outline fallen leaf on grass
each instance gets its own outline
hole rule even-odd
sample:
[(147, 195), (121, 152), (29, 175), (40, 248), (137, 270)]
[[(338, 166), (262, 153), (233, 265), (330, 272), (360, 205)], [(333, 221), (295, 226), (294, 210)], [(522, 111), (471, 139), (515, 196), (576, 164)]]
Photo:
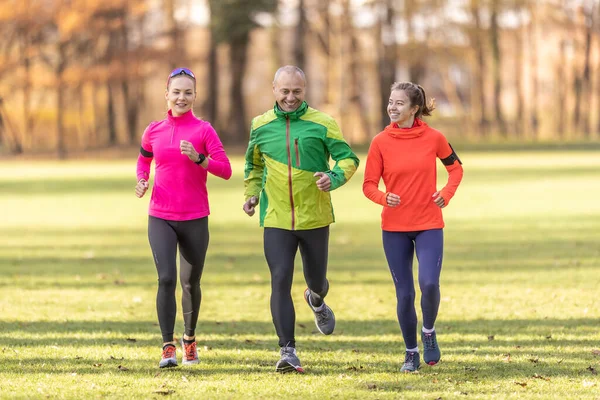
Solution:
[(376, 384), (370, 383), (368, 383), (367, 386), (368, 389), (372, 390), (377, 389), (377, 388)]
[(137, 339), (133, 338), (127, 338), (126, 340), (130, 342), (137, 342)]
[(508, 363), (511, 362), (511, 357), (510, 353), (509, 353), (502, 355), (504, 356), (503, 361)]
[(183, 376), (182, 374), (182, 380), (187, 383), (189, 382), (189, 381), (186, 376)]
[(119, 370), (124, 371), (128, 371), (129, 369), (125, 367), (124, 367), (121, 365), (119, 365), (118, 368)]
[(103, 365), (100, 363), (96, 363), (92, 365), (95, 367), (99, 367)]
[(303, 324), (299, 323), (298, 325), (299, 327), (304, 329), (305, 328), (307, 327)]
[(536, 374), (533, 375), (533, 378), (538, 379), (544, 380), (546, 381), (550, 381), (550, 378), (545, 377), (540, 375), (536, 373)]
[(204, 351), (205, 349), (207, 351), (212, 349), (212, 347), (205, 345), (204, 347)]
[(598, 374), (597, 373), (596, 369), (594, 367), (590, 366), (586, 369), (588, 370), (594, 375)]
[(552, 339), (552, 335), (547, 335), (545, 338), (549, 340)]
[(161, 373), (159, 370), (154, 376), (155, 378), (161, 375)]
[(525, 387), (527, 386), (527, 382), (519, 382), (515, 381), (514, 383), (521, 386), (521, 387)]
[(596, 386), (596, 382), (595, 382), (584, 380), (583, 382), (583, 386), (584, 388), (588, 388), (591, 387)]
[(537, 357), (532, 357), (534, 358), (529, 358), (528, 360), (533, 363), (537, 363), (539, 360), (539, 358)]
[(557, 361), (557, 365), (558, 364), (562, 363), (563, 359), (561, 359)]
[(489, 342), (490, 341), (491, 341), (495, 339), (495, 335), (490, 335), (487, 337)]
[(175, 390), (169, 389), (161, 389), (153, 392), (154, 393), (162, 395), (169, 395), (175, 393)]
[(249, 344), (253, 344), (256, 342), (253, 340), (249, 339), (245, 339), (245, 343)]
[(123, 357), (119, 358), (117, 358), (113, 356), (111, 356), (110, 359), (113, 360), (121, 360), (125, 359)]
[(596, 349), (594, 349), (593, 351), (592, 349), (592, 354), (596, 356), (600, 356), (600, 350)]

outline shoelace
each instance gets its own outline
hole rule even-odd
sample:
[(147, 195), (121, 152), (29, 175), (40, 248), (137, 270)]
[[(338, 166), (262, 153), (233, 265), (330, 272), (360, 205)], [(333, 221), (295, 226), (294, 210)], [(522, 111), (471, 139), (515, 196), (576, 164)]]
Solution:
[(425, 334), (424, 337), (424, 345), (430, 349), (435, 349), (435, 342), (432, 334)]
[(196, 349), (197, 347), (196, 342), (194, 342), (190, 344), (184, 344), (184, 348), (186, 359), (190, 360), (196, 358)]
[(406, 354), (405, 363), (412, 367), (413, 365), (414, 367), (414, 359), (415, 353), (409, 352)]
[(167, 346), (164, 350), (163, 348), (162, 358), (165, 359), (169, 358), (173, 358), (175, 357), (176, 349), (174, 346)]
[(327, 308), (325, 307), (322, 311), (318, 312), (315, 313), (319, 324), (326, 322), (329, 318), (329, 313)]

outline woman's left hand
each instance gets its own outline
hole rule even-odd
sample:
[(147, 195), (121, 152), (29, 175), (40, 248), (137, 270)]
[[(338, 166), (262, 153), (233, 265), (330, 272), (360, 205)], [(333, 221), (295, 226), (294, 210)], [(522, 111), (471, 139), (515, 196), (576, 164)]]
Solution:
[(443, 197), (441, 196), (439, 191), (437, 191), (432, 195), (434, 203), (439, 207), (442, 208), (446, 207), (445, 206), (445, 201)]

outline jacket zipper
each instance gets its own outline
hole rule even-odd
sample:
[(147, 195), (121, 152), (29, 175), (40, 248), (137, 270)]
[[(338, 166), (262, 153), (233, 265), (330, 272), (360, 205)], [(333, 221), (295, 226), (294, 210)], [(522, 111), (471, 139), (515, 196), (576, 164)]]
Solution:
[(300, 167), (301, 166), (299, 150), (299, 141), (297, 137), (294, 141), (295, 149), (296, 163), (296, 167)]
[(174, 132), (175, 127), (172, 124), (171, 129), (171, 138), (170, 142), (171, 146), (173, 144), (173, 140)]
[(290, 137), (290, 122), (289, 117), (286, 117), (286, 142), (288, 161), (288, 174), (289, 192), (291, 208), (291, 229), (295, 231), (295, 215), (293, 195), (292, 180), (292, 167)]

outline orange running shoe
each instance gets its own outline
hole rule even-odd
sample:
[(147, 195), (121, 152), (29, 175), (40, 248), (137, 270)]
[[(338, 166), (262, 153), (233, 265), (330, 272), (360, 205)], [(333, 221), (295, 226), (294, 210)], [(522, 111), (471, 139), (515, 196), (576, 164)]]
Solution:
[(198, 364), (199, 360), (197, 350), (197, 345), (194, 339), (193, 343), (186, 344), (182, 336), (181, 342), (183, 353), (182, 364), (187, 365)]
[(167, 344), (163, 346), (162, 358), (159, 364), (159, 368), (177, 367), (176, 350), (176, 346), (172, 344)]

